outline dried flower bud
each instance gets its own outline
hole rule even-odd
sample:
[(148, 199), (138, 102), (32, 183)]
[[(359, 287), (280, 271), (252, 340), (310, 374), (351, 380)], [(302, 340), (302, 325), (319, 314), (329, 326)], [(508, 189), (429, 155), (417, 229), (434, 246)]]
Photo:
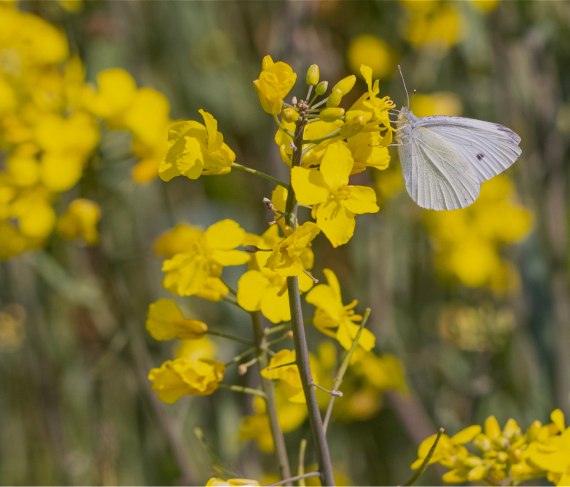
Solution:
[(299, 119), (299, 115), (297, 111), (295, 109), (288, 107), (283, 110), (282, 115), (283, 120), (290, 123), (291, 122), (295, 122)]
[(253, 245), (246, 245), (245, 247), (244, 245), (244, 250), (249, 253), (254, 253), (258, 252), (259, 248)]

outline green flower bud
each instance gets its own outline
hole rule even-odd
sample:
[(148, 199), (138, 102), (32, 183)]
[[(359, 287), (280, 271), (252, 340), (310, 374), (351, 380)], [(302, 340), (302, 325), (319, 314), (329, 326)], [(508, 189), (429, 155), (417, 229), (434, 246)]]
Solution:
[(312, 64), (309, 68), (306, 75), (306, 81), (307, 85), (312, 86), (317, 85), (319, 81), (319, 69), (318, 65), (314, 64)]
[(315, 91), (315, 93), (320, 96), (322, 96), (327, 91), (328, 87), (328, 82), (326, 81), (322, 81), (316, 86)]
[(292, 108), (288, 107), (283, 110), (282, 115), (283, 120), (290, 123), (291, 122), (295, 122), (299, 119), (299, 115), (297, 111)]
[(340, 90), (342, 94), (342, 96), (345, 96), (353, 87), (356, 81), (356, 75), (352, 75), (345, 78), (340, 81), (334, 86), (332, 91), (334, 92), (336, 90)]
[(328, 107), (338, 107), (342, 99), (342, 92), (339, 90), (333, 90), (333, 91), (329, 97), (328, 97), (326, 105)]
[(341, 108), (333, 107), (324, 109), (319, 116), (322, 121), (327, 122), (333, 122), (337, 120), (343, 116), (345, 112), (345, 110)]
[(353, 136), (357, 134), (362, 131), (366, 124), (364, 116), (353, 117), (355, 118), (346, 123), (341, 127), (340, 134), (341, 138), (348, 138)]

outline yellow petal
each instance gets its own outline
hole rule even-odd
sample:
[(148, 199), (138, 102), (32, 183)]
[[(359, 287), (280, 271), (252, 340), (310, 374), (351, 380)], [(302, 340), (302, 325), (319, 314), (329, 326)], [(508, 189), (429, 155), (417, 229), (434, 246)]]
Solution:
[(211, 114), (201, 109), (200, 108), (199, 112), (203, 117), (207, 132), (208, 136), (207, 144), (210, 151), (215, 151), (222, 147), (223, 141), (223, 137), (221, 133), (217, 131), (217, 121)]
[(318, 226), (328, 238), (333, 247), (337, 247), (348, 242), (354, 233), (355, 223), (354, 215), (340, 203), (334, 200), (332, 200), (319, 205), (316, 212)]
[(329, 145), (324, 155), (320, 168), (325, 181), (332, 193), (339, 188), (348, 184), (349, 178), (354, 162), (350, 150), (345, 143), (340, 141)]
[(228, 250), (233, 249), (243, 243), (246, 234), (245, 230), (241, 228), (237, 222), (229, 219), (225, 219), (210, 226), (205, 232), (207, 244), (211, 249), (221, 249)]
[(492, 440), (498, 438), (501, 433), (501, 429), (499, 424), (495, 416), (490, 416), (486, 419), (484, 427), (485, 433), (487, 437)]
[(297, 200), (303, 205), (311, 205), (327, 201), (330, 192), (321, 172), (316, 169), (307, 169), (300, 167), (293, 167), (291, 173), (291, 180)]
[(376, 194), (373, 188), (361, 186), (349, 186), (350, 193), (350, 197), (343, 201), (343, 205), (354, 214), (375, 213), (379, 211), (379, 208), (376, 203)]
[(267, 319), (273, 323), (279, 323), (282, 321), (290, 321), (291, 319), (289, 300), (288, 292), (286, 292), (280, 296), (279, 295), (280, 287), (273, 286), (267, 289), (261, 300), (261, 312)]
[(237, 296), (238, 304), (247, 311), (258, 311), (260, 308), (261, 300), (269, 285), (268, 279), (259, 271), (255, 270), (251, 270), (242, 275), (242, 276), (238, 282), (238, 289)]
[(561, 432), (562, 432), (566, 429), (565, 426), (565, 422), (564, 413), (559, 409), (555, 409), (551, 414), (551, 419)]
[(467, 443), (473, 440), (481, 431), (481, 426), (477, 425), (473, 425), (464, 429), (456, 434), (451, 438), (451, 442), (455, 444), (462, 444)]
[(250, 261), (251, 256), (247, 253), (242, 251), (236, 250), (216, 250), (211, 250), (210, 257), (211, 259), (222, 266), (226, 266), (241, 265), (246, 263)]

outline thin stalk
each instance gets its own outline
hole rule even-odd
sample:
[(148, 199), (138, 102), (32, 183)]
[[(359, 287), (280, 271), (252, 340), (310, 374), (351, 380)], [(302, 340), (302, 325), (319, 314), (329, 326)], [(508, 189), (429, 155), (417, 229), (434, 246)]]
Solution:
[(268, 336), (283, 330), (286, 330), (291, 328), (291, 323), (287, 322), (289, 323), (282, 324), (275, 327), (266, 329), (264, 332), (265, 335)]
[(266, 487), (273, 487), (283, 485), (289, 482), (293, 482), (299, 480), (312, 477), (317, 477), (321, 475), (320, 472), (316, 471), (318, 472), (312, 472), (301, 475), (300, 475), (286, 479), (275, 483), (269, 484), (268, 483)]
[[(306, 439), (302, 439), (300, 445), (299, 453), (298, 476), (301, 476), (305, 474), (304, 466), (305, 458), (305, 453), (307, 444), (307, 440)], [(298, 485), (299, 487), (303, 487), (306, 485), (304, 479), (299, 479)]]
[(230, 361), (225, 363), (226, 367), (230, 366), (248, 356), (256, 351), (256, 347), (253, 347), (246, 350), (246, 351), (235, 357), (231, 360)]
[[(282, 479), (290, 478), (291, 474), (286, 447), (283, 433), (279, 424), (275, 394), (274, 384), (272, 380), (264, 378), (260, 373), (262, 389), (265, 393), (266, 408), (269, 420), (271, 432), (273, 437), (279, 470)], [(259, 311), (250, 313), (251, 317), (257, 357), (260, 372), (266, 368), (268, 364), (268, 359), (266, 339), (261, 324)], [(286, 482), (286, 486), (291, 484)]]
[[(329, 451), (314, 388), (312, 375), (309, 363), (309, 357), (302, 312), (298, 276), (287, 277), (287, 283), (291, 314), (291, 320), (296, 353), (296, 358), (307, 406), (309, 419), (322, 485), (335, 486)], [(304, 122), (301, 118), (297, 123), (294, 137), (296, 149), (293, 153), (293, 167), (301, 165), (302, 153), (302, 143), (304, 128)], [(287, 217), (287, 223), (290, 227), (295, 228), (296, 216), (296, 200), (293, 188), (291, 184), (288, 189), (288, 195), (286, 207)]]
[(255, 389), (236, 385), (232, 385), (220, 383), (217, 387), (230, 390), (237, 392), (239, 392), (257, 396), (264, 397), (265, 399), (265, 393), (262, 391)]
[(407, 482), (402, 485), (404, 486), (410, 486), (414, 484), (427, 468), (432, 457), (435, 451), (441, 437), (444, 431), (444, 428), (440, 428), (437, 435), (435, 440), (426, 457), (421, 465), (417, 471)]
[(209, 330), (208, 330), (204, 332), (204, 334), (209, 335), (216, 336), (228, 339), (247, 345), (253, 345), (252, 341), (233, 336), (225, 333)]
[(336, 137), (340, 134), (340, 128), (335, 130), (326, 136), (316, 139), (303, 140), (301, 144), (312, 144), (317, 145), (322, 142)]
[(241, 165), (237, 163), (232, 163), (232, 168), (240, 169), (241, 170), (253, 174), (270, 181), (276, 184), (286, 188), (289, 186), (285, 183), (269, 175), (257, 170)]
[(232, 296), (226, 295), (227, 296), (223, 296), (222, 299), (240, 308), (241, 309), (243, 309), (238, 303), (236, 298)]
[(292, 138), (294, 138), (295, 137), (293, 133), (284, 126), (279, 120), (276, 115), (273, 115), (274, 120), (276, 124), (277, 124), (279, 128)]
[(219, 277), (220, 281), (227, 287), (230, 293), (237, 297), (237, 291), (230, 286), (222, 277)]
[(366, 311), (356, 336), (350, 348), (345, 355), (338, 371), (335, 379), (331, 397), (327, 409), (323, 425), (326, 435), (326, 433), (331, 416), (335, 397), (338, 390), (342, 382), (352, 356), (357, 347), (360, 336), (368, 320), (371, 311), (369, 307)]
[(328, 97), (322, 100), (318, 103), (314, 105), (311, 106), (311, 110), (312, 110), (320, 106), (328, 101)]

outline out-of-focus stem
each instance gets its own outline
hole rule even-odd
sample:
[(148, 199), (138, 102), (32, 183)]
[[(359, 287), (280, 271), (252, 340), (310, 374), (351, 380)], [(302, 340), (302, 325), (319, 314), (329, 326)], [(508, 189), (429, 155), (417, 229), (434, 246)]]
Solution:
[(256, 175), (260, 177), (270, 181), (278, 185), (282, 186), (286, 188), (287, 184), (269, 175), (257, 170), (241, 165), (236, 163), (232, 163), (232, 168), (239, 169), (245, 172)]
[[(276, 402), (274, 384), (272, 380), (261, 377), (261, 381), (262, 387), (265, 393), (266, 408), (268, 416), (280, 473), (282, 479), (288, 479), (291, 475), (287, 452), (283, 433), (279, 425)], [(268, 364), (268, 356), (266, 348), (266, 337), (263, 332), (261, 324), (259, 311), (250, 313), (252, 322), (254, 339), (256, 348), (256, 352), (260, 373)], [(291, 485), (289, 482), (285, 485)]]
[[(309, 362), (309, 357), (306, 339), (301, 304), (298, 277), (287, 277), (287, 284), (290, 306), (292, 327), (296, 353), (296, 359), (308, 410), (309, 419), (322, 485), (335, 486), (329, 451), (313, 384), (313, 380)], [(300, 166), (302, 157), (302, 144), (305, 122), (302, 116), (296, 124), (294, 143), (296, 147), (293, 152), (292, 167)], [(296, 227), (296, 201), (293, 187), (289, 184), (286, 208), (286, 222), (292, 228)]]
[(435, 451), (441, 437), (444, 431), (444, 428), (440, 428), (433, 444), (423, 462), (417, 471), (407, 482), (402, 485), (409, 486), (413, 485), (419, 478), (427, 468), (432, 457)]

